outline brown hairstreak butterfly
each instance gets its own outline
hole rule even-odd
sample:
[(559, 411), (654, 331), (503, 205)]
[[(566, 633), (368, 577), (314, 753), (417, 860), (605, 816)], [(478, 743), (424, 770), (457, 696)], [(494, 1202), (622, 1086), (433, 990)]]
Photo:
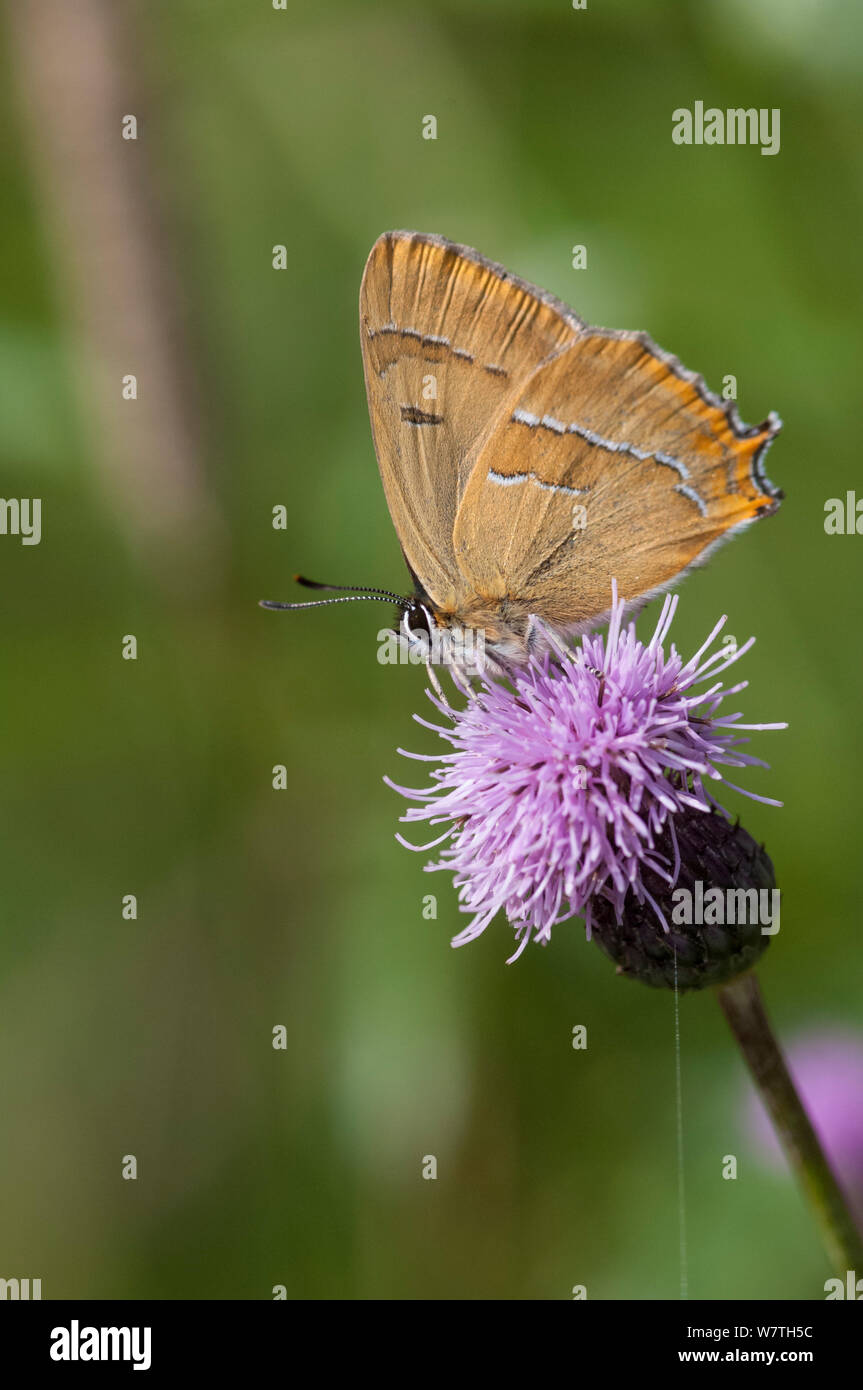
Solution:
[[(399, 602), (404, 635), (481, 630), (487, 651), (519, 661), (541, 640), (542, 624), (562, 633), (583, 633), (607, 617), (613, 580), (633, 610), (707, 557), (716, 545), (753, 520), (776, 511), (782, 496), (765, 475), (763, 458), (782, 421), (772, 412), (761, 426), (744, 426), (732, 402), (724, 401), (644, 333), (589, 328), (565, 304), (468, 248), (433, 235), (394, 230), (379, 237), (368, 258), (360, 293), (361, 343), (372, 432), (386, 498), (416, 593), (406, 600), (380, 589), (350, 595)], [(279, 609), (315, 605), (265, 603)]]

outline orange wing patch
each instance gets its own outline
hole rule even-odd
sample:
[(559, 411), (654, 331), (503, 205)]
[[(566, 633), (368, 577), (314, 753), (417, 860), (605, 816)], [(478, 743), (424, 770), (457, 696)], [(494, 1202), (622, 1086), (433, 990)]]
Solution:
[(732, 404), (721, 401), (695, 376), (641, 335), (585, 330), (575, 342), (538, 368), (480, 452), (455, 521), (455, 558), (472, 587), (482, 595), (514, 601), (559, 626), (582, 626), (607, 609), (612, 577), (618, 580), (623, 598), (633, 599), (659, 589), (701, 559), (732, 530), (776, 509), (781, 496), (763, 473), (764, 454), (782, 424), (774, 415), (756, 429), (742, 425)]

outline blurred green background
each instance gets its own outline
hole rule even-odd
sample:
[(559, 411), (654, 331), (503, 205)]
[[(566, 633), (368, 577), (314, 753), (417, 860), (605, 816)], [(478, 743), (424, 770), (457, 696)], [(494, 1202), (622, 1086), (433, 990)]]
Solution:
[[(591, 3), (578, 13), (564, 0), (289, 3), (188, 0), (73, 6), (77, 47), (48, 1), (8, 7), (3, 39), (0, 378), (2, 495), (44, 499), (41, 545), (0, 537), (3, 622), (0, 1000), (0, 1276), (43, 1278), (43, 1297), (269, 1298), (280, 1283), (291, 1298), (565, 1299), (582, 1283), (592, 1299), (679, 1295), (673, 998), (621, 980), (575, 921), (507, 968), (513, 936), (502, 921), (459, 952), (448, 941), (462, 924), (450, 885), (393, 840), (403, 805), (380, 779), (415, 777), (395, 748), (434, 749), (410, 716), (424, 705), (422, 672), (375, 660), (385, 610), (361, 605), (287, 617), (262, 612), (258, 598), (295, 598), (291, 574), (408, 587), (374, 463), (360, 363), (356, 299), (365, 256), (381, 230), (412, 226), (466, 242), (570, 302), (590, 323), (646, 330), (714, 386), (736, 374), (743, 419), (784, 418), (767, 470), (788, 495), (779, 516), (735, 541), (685, 583), (675, 635), (684, 651), (698, 645), (722, 611), (738, 640), (757, 634), (741, 706), (752, 720), (788, 719), (789, 732), (756, 736), (773, 770), (749, 772), (744, 784), (786, 802), (783, 810), (727, 798), (773, 855), (783, 893), (782, 925), (760, 974), (779, 1031), (862, 1020), (859, 866), (861, 539), (824, 535), (824, 501), (860, 485), (861, 11), (839, 1)], [(818, 1298), (829, 1272), (810, 1217), (786, 1175), (760, 1170), (739, 1118), (744, 1072), (712, 996), (681, 999), (683, 1113), (690, 1296)], [(671, 111), (694, 103), (781, 108), (781, 152), (672, 145)], [(88, 100), (107, 129), (103, 148), (84, 137)], [(121, 375), (139, 371), (139, 400), (121, 402)], [(138, 115), (138, 141), (120, 140), (122, 115)], [(138, 661), (120, 659), (124, 634), (138, 636)], [(122, 919), (121, 897), (138, 895), (138, 920)], [(123, 1155), (137, 1155), (138, 1181), (121, 1179)], [(272, 790), (273, 765), (287, 765), (289, 790)], [(438, 920), (423, 920), (422, 896), (437, 893)], [(588, 1050), (572, 1050), (573, 1025), (587, 1025)], [(720, 1176), (727, 1153), (740, 1160), (736, 1183)], [(438, 117), (438, 140), (420, 138), (427, 113)], [(575, 243), (588, 246), (587, 270), (570, 265)], [(273, 245), (287, 246), (288, 269), (272, 269)], [(287, 531), (271, 527), (275, 505), (288, 507)], [(155, 279), (134, 271), (149, 245)], [(427, 1154), (438, 1159), (437, 1181), (420, 1176)]]

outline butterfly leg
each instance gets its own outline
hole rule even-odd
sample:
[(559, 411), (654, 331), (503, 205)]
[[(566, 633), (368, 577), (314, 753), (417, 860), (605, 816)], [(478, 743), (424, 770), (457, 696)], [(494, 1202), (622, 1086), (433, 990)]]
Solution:
[(439, 701), (447, 708), (449, 708), (449, 704), (431, 661), (426, 662), (426, 669), (429, 681)]

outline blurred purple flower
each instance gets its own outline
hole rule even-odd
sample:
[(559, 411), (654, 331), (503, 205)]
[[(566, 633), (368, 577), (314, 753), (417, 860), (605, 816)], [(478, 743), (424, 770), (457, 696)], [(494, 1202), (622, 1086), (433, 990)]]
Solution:
[[(430, 724), (455, 750), (438, 756), (402, 754), (442, 764), (431, 773), (432, 786), (415, 791), (387, 783), (420, 806), (411, 806), (402, 821), (449, 825), (446, 833), (428, 845), (407, 847), (423, 850), (451, 841), (431, 870), (452, 871), (462, 910), (473, 918), (452, 944), (473, 940), (503, 908), (520, 941), (515, 959), (530, 938), (546, 944), (554, 925), (583, 913), (590, 933), (590, 900), (597, 894), (610, 900), (619, 917), (628, 893), (651, 904), (665, 927), (665, 918), (643, 883), (642, 868), (651, 868), (672, 886), (679, 869), (673, 818), (684, 809), (708, 812), (716, 803), (705, 789), (704, 779), (725, 781), (717, 767), (767, 766), (740, 749), (742, 730), (782, 728), (782, 724), (742, 725), (740, 714), (717, 716), (723, 701), (745, 688), (746, 681), (725, 689), (717, 678), (747, 652), (754, 641), (708, 653), (727, 619), (723, 617), (694, 656), (686, 663), (672, 644), (666, 654), (664, 646), (678, 600), (667, 597), (651, 641), (645, 645), (636, 636), (634, 623), (625, 626), (615, 586), (607, 636), (592, 635), (573, 648), (545, 630), (550, 650), (509, 671), (507, 683), (484, 675), (476, 688), (458, 685), (467, 698), (460, 710), (428, 692), (430, 700), (453, 727)], [(675, 847), (674, 862), (656, 848), (666, 828)]]
[[(800, 1034), (786, 1050), (790, 1071), (821, 1143), (854, 1209), (858, 1221), (863, 1225), (863, 1036), (850, 1030), (822, 1029)], [(751, 1090), (747, 1094), (744, 1112), (746, 1126), (762, 1159), (778, 1169), (784, 1166), (784, 1159), (773, 1127), (757, 1094)]]

